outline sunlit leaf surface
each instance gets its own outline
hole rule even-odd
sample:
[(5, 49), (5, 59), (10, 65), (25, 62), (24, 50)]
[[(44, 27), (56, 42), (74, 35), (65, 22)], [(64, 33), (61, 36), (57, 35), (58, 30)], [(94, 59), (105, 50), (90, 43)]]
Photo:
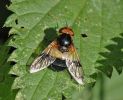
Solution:
[[(15, 80), (13, 84), (13, 89), (20, 89), (16, 97), (17, 100), (49, 100), (47, 99), (54, 100), (61, 100), (61, 98), (66, 98), (70, 99), (73, 91), (78, 91), (83, 89), (85, 87), (79, 85), (72, 80), (67, 70), (57, 72), (52, 70), (48, 68), (39, 72), (32, 74), (29, 73), (29, 66), (33, 60), (54, 38), (59, 34), (57, 31), (58, 29), (67, 25), (71, 27), (75, 31), (74, 42), (75, 46), (79, 54), (85, 75), (85, 79), (86, 83), (93, 83), (96, 78), (96, 73), (100, 72), (95, 68), (97, 68), (104, 72), (107, 76), (111, 77), (112, 71), (112, 67), (115, 67), (120, 74), (122, 72), (122, 57), (117, 58), (121, 60), (118, 64), (114, 65), (111, 61), (115, 61), (116, 58), (119, 54), (116, 49), (117, 54), (115, 56), (111, 56), (114, 55), (112, 47), (121, 51), (120, 54), (122, 54), (121, 47), (119, 49), (119, 41), (120, 35), (123, 31), (122, 28), (123, 24), (122, 20), (123, 16), (122, 12), (123, 6), (122, 7), (123, 1), (121, 0), (64, 0), (11, 0), (12, 4), (10, 5), (9, 9), (14, 12), (8, 19), (5, 25), (12, 27), (10, 34), (15, 34), (13, 38), (10, 42), (9, 45), (17, 48), (12, 54), (8, 61), (14, 61), (16, 63), (11, 70), (10, 73), (19, 76)], [(105, 55), (105, 52), (111, 53), (109, 55)], [(81, 34), (86, 34), (86, 37), (85, 37)], [(105, 59), (114, 59), (109, 61)], [(114, 39), (118, 37), (118, 40)]]

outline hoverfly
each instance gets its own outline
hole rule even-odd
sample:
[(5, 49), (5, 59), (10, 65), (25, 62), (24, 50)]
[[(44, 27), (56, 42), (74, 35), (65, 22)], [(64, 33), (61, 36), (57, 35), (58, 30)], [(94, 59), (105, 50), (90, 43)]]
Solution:
[(80, 84), (84, 84), (83, 79), (83, 75), (81, 67), (82, 67), (80, 63), (79, 57), (73, 43), (72, 38), (74, 35), (74, 34), (73, 30), (69, 27), (64, 27), (59, 30), (59, 33), (61, 33), (53, 42), (49, 44), (47, 48), (35, 59), (30, 68), (30, 73), (33, 73), (41, 70), (53, 64), (56, 60), (56, 59), (60, 59), (62, 61), (64, 60), (66, 64), (66, 66), (69, 72), (74, 79)]

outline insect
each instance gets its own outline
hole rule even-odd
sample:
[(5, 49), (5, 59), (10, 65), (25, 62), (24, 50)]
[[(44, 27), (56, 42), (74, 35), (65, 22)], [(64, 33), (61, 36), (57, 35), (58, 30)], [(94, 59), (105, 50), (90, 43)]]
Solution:
[(30, 73), (33, 73), (41, 70), (49, 66), (54, 63), (57, 59), (60, 59), (58, 63), (60, 63), (60, 61), (65, 61), (66, 65), (67, 68), (72, 77), (80, 84), (84, 84), (83, 79), (83, 73), (81, 67), (82, 67), (80, 63), (79, 57), (73, 43), (72, 38), (74, 35), (74, 34), (73, 30), (69, 27), (64, 27), (59, 30), (59, 33), (61, 33), (54, 41), (50, 43), (46, 49), (35, 59), (30, 68)]

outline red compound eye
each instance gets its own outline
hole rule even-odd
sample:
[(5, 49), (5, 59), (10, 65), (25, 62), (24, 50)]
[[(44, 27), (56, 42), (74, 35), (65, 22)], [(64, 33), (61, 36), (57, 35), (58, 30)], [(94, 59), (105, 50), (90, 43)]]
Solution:
[(74, 36), (74, 34), (73, 30), (69, 27), (64, 27), (60, 29), (59, 32), (60, 33), (62, 33), (69, 34), (70, 36)]

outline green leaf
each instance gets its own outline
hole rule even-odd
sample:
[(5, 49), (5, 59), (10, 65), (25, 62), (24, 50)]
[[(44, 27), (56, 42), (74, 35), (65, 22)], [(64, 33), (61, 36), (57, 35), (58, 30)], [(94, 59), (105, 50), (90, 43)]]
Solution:
[(123, 34), (123, 24), (122, 15), (123, 7), (121, 6), (123, 3), (122, 1), (118, 1), (119, 0), (115, 1), (109, 2), (104, 2), (102, 6), (104, 6), (104, 14), (108, 15), (104, 17), (104, 19), (103, 23), (104, 27), (103, 31), (104, 33), (102, 37), (103, 41), (102, 39), (102, 46), (103, 44), (105, 48), (101, 49), (100, 53), (98, 53), (102, 56), (99, 56), (97, 62), (99, 63), (96, 65), (98, 69), (105, 73), (108, 77), (111, 77), (112, 76), (113, 66), (116, 69), (119, 74), (122, 72), (123, 64), (123, 54), (122, 56), (123, 50), (122, 52), (123, 44), (122, 46), (123, 37), (122, 32)]
[(111, 77), (112, 71), (113, 71), (113, 67), (116, 69), (119, 74), (121, 74), (123, 68), (122, 63), (123, 65), (123, 51), (122, 53), (123, 44), (122, 46), (123, 40), (123, 33), (119, 35), (122, 35), (119, 37), (112, 38), (111, 40), (115, 42), (115, 44), (111, 44), (107, 46), (106, 45), (106, 49), (110, 51), (111, 52), (101, 52), (100, 54), (107, 59), (102, 59), (97, 61), (101, 64), (103, 64), (103, 66), (97, 67), (107, 74), (107, 76)]
[(123, 90), (123, 85), (122, 87), (123, 82), (122, 78), (123, 76), (123, 72), (121, 75), (117, 75), (119, 74), (115, 71), (113, 71), (112, 76), (112, 78), (110, 79), (103, 74), (99, 74), (97, 80), (97, 81), (94, 87), (93, 88), (87, 87), (82, 91), (80, 92), (74, 91), (72, 97), (72, 99), (70, 100), (122, 100), (123, 96), (122, 94)]
[(7, 47), (7, 43), (6, 43), (2, 45), (0, 45), (0, 53), (1, 51), (0, 60), (0, 100), (13, 100), (15, 98), (16, 92), (17, 91), (13, 91), (11, 88), (11, 86), (14, 80), (14, 76), (13, 78), (10, 74), (9, 76), (8, 73), (11, 67), (12, 66), (10, 62), (7, 62), (7, 58), (8, 58), (10, 54), (9, 55), (10, 47)]
[[(26, 66), (31, 63), (35, 56), (45, 49), (50, 42), (50, 41), (54, 39), (57, 35), (57, 29), (58, 29), (67, 25), (72, 27), (75, 33), (74, 40), (75, 47), (77, 48), (83, 68), (85, 75), (85, 79), (86, 83), (92, 83), (96, 80), (95, 74), (99, 72), (96, 68), (100, 69), (104, 72), (108, 75), (111, 75), (113, 65), (108, 68), (106, 67), (110, 62), (106, 64), (101, 63), (100, 60), (107, 59), (99, 52), (105, 52), (109, 51), (104, 47), (113, 43), (113, 41), (109, 39), (119, 36), (119, 34), (123, 32), (122, 28), (120, 27), (120, 23), (122, 23), (122, 6), (123, 2), (120, 0), (113, 1), (111, 0), (106, 1), (106, 0), (100, 1), (102, 0), (47, 0), (12, 0), (12, 5), (8, 8), (15, 13), (8, 18), (5, 25), (11, 27), (12, 27), (10, 34), (17, 34), (10, 40), (9, 45), (17, 48), (12, 54), (8, 61), (14, 61), (16, 63), (11, 70), (10, 73), (19, 76), (15, 80), (13, 85), (13, 89), (20, 89), (16, 97), (17, 100), (25, 100), (23, 99), (29, 100), (33, 99), (34, 100), (54, 99), (61, 100), (64, 95), (66, 99), (71, 99), (72, 91), (79, 91), (79, 86), (72, 80), (70, 76), (66, 70), (58, 72), (52, 70), (48, 68), (42, 71), (32, 74), (29, 73), (29, 66)], [(85, 39), (81, 35), (81, 33), (88, 35)], [(81, 90), (83, 90), (83, 86), (80, 86)], [(109, 73), (107, 74), (107, 68)]]

